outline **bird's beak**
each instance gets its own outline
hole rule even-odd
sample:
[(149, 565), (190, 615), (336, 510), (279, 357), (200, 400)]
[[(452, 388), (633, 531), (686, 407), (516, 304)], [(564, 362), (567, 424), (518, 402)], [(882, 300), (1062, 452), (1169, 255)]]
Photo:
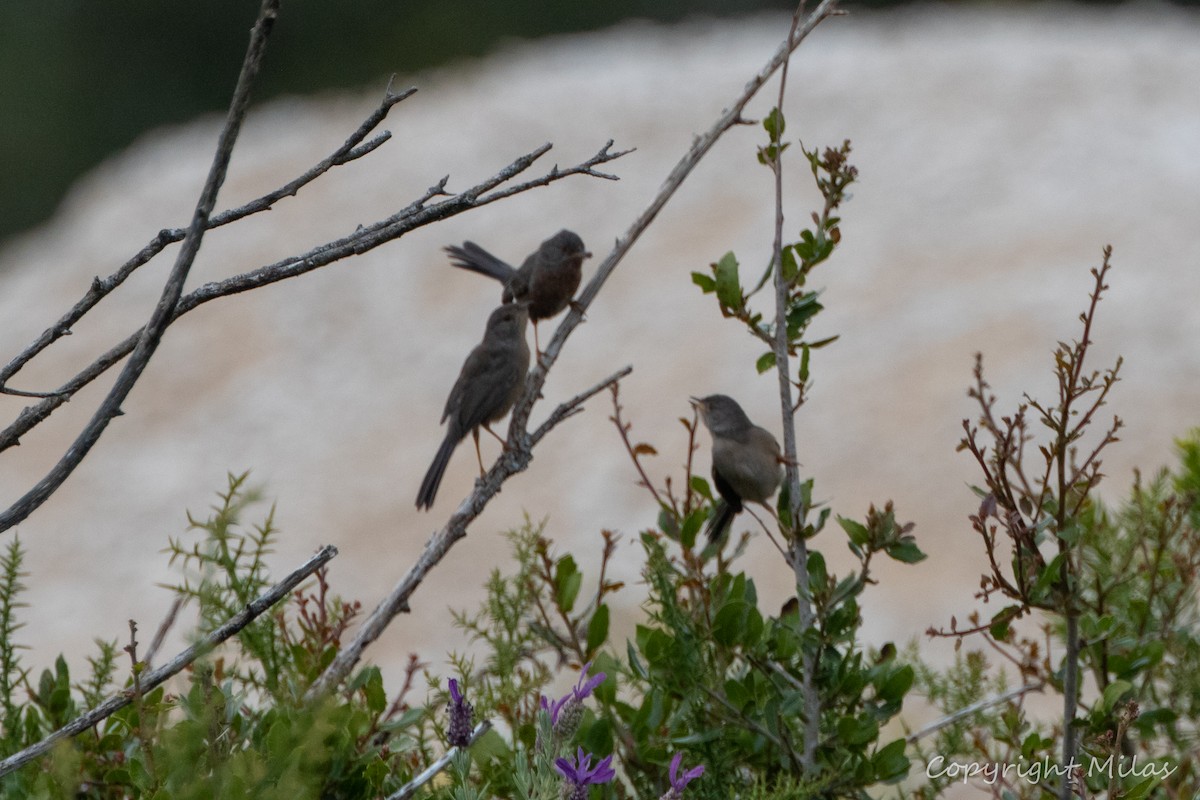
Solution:
[(584, 250), (583, 257), (585, 259), (591, 258), (594, 255), (589, 251)]
[(689, 399), (690, 404), (697, 407), (701, 406), (703, 403), (701, 399), (694, 396), (690, 396)]

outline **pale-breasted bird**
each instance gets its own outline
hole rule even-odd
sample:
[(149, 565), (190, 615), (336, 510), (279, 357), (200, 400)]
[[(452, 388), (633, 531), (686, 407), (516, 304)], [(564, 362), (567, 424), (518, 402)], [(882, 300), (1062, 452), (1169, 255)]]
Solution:
[(742, 511), (745, 503), (752, 502), (767, 505), (782, 481), (783, 461), (779, 444), (770, 432), (752, 423), (737, 402), (726, 395), (717, 395), (690, 399), (712, 436), (712, 474), (716, 488), (721, 498), (716, 505), (705, 530), (709, 542), (715, 542), (724, 536), (734, 517)]

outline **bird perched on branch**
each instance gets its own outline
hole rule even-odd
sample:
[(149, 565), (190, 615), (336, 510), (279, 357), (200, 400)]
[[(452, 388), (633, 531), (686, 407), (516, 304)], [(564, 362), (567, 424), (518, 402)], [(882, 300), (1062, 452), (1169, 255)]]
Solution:
[(467, 240), (461, 247), (451, 246), (444, 248), (449, 255), (452, 265), (494, 278), (504, 285), (502, 302), (525, 301), (529, 303), (529, 316), (534, 324), (535, 346), (541, 352), (537, 342), (537, 321), (557, 315), (570, 304), (580, 283), (583, 260), (591, 256), (578, 234), (564, 229), (542, 243), (536, 251), (527, 257), (518, 269), (496, 257), (475, 243)]
[(781, 483), (783, 460), (779, 444), (770, 432), (752, 423), (737, 402), (726, 395), (717, 395), (690, 399), (712, 436), (712, 475), (720, 498), (705, 529), (709, 543), (715, 542), (724, 536), (734, 517), (743, 510), (744, 503), (753, 502), (766, 506)]
[(529, 316), (528, 303), (508, 303), (495, 309), (489, 317), (482, 341), (468, 355), (447, 400), (441, 421), (447, 424), (446, 435), (421, 485), (416, 501), (417, 509), (431, 508), (447, 465), (457, 445), (470, 432), (473, 436), (482, 475), (484, 471), (479, 445), (479, 428), (483, 427), (499, 439), (489, 426), (503, 417), (519, 398), (530, 363), (530, 353), (525, 336)]

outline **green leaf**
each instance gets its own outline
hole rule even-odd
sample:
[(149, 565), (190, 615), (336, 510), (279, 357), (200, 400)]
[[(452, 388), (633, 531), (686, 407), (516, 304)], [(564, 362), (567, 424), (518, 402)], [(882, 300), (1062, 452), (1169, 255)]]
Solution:
[(605, 604), (600, 604), (588, 624), (587, 637), (587, 649), (589, 654), (599, 648), (607, 639), (609, 627), (609, 607)]
[(771, 141), (776, 143), (780, 141), (785, 129), (785, 120), (778, 107), (774, 107), (763, 120), (762, 124)]
[(583, 575), (579, 572), (572, 555), (566, 555), (557, 562), (555, 570), (555, 576), (556, 602), (562, 610), (569, 613), (573, 608), (581, 587)]
[(876, 739), (879, 733), (878, 724), (872, 719), (865, 717), (847, 717), (839, 719), (836, 727), (839, 739), (846, 744), (859, 745), (868, 743)]
[(708, 481), (704, 478), (697, 475), (692, 475), (690, 481), (690, 486), (692, 490), (696, 492), (702, 497), (711, 501), (713, 497)]
[(800, 282), (796, 285), (803, 285), (804, 280), (804, 276), (800, 269), (794, 248), (790, 246), (783, 246), (781, 254), (781, 259), (782, 275), (785, 283), (789, 285), (796, 284), (798, 277)]
[(427, 710), (425, 707), (417, 706), (408, 709), (402, 712), (395, 717), (379, 725), (380, 731), (399, 732), (415, 725), (425, 717)]
[(759, 375), (768, 371), (774, 367), (776, 363), (776, 357), (774, 352), (768, 351), (758, 358), (756, 362), (756, 369)]
[(1150, 777), (1139, 783), (1130, 789), (1121, 794), (1122, 800), (1142, 800), (1150, 795), (1151, 790), (1160, 783), (1160, 778), (1156, 777)]
[(587, 751), (595, 753), (604, 753), (611, 752), (613, 747), (613, 729), (612, 724), (609, 720), (601, 718), (597, 720), (580, 733), (577, 740), (582, 747)]
[(809, 377), (809, 370), (811, 346), (807, 344), (802, 344), (798, 372), (798, 382), (801, 384), (807, 384)]
[(740, 711), (744, 710), (753, 700), (753, 695), (749, 690), (741, 681), (734, 679), (730, 679), (725, 682), (724, 689), (726, 698), (730, 704)]
[(627, 640), (626, 644), (627, 648), (627, 660), (630, 671), (641, 680), (645, 681), (649, 679), (649, 673), (638, 656), (637, 650), (634, 646), (633, 642)]
[(707, 515), (702, 507), (694, 510), (685, 518), (680, 531), (680, 544), (685, 548), (690, 549), (695, 546), (696, 537)]
[(608, 704), (616, 702), (618, 687), (617, 675), (622, 672), (622, 666), (616, 658), (607, 652), (601, 652), (596, 654), (593, 660), (592, 675), (601, 672), (606, 674), (606, 679), (594, 689), (594, 694), (599, 701)]
[(363, 687), (364, 695), (369, 710), (376, 715), (382, 714), (387, 706), (387, 696), (385, 691), (381, 672), (378, 667), (372, 666), (365, 669), (369, 676)]
[(705, 294), (711, 293), (716, 290), (716, 282), (713, 277), (699, 272), (692, 272), (691, 275), (693, 283), (701, 288)]
[(789, 334), (796, 335), (817, 314), (824, 308), (819, 301), (817, 292), (808, 292), (793, 300), (789, 305), (786, 316)]
[(992, 618), (989, 633), (993, 638), (999, 641), (1007, 641), (1009, 632), (1012, 621), (1017, 619), (1022, 607), (1019, 605), (1009, 605), (995, 614)]
[(1113, 616), (1107, 614), (1097, 618), (1091, 615), (1085, 615), (1080, 618), (1080, 632), (1084, 639), (1092, 644), (1109, 637), (1116, 629), (1117, 625)]
[(828, 576), (824, 558), (820, 552), (814, 551), (810, 551), (807, 565), (808, 567), (810, 591), (815, 594), (828, 584)]
[(894, 783), (906, 777), (912, 764), (905, 754), (905, 747), (906, 743), (904, 739), (897, 739), (877, 751), (871, 759), (876, 781), (888, 783)]
[(1132, 683), (1122, 680), (1117, 680), (1107, 686), (1103, 691), (1101, 705), (1104, 711), (1111, 711), (1123, 696), (1132, 690)]
[(891, 671), (878, 687), (877, 692), (880, 698), (888, 702), (899, 703), (915, 682), (915, 673), (911, 665), (904, 665), (898, 669)]
[(718, 612), (713, 622), (713, 639), (728, 648), (742, 642), (749, 645), (757, 642), (761, 636), (763, 628), (763, 622), (760, 612), (750, 603), (738, 599), (724, 605)]
[(713, 728), (706, 731), (702, 731), (680, 737), (675, 737), (670, 740), (672, 745), (681, 746), (685, 746), (697, 744), (702, 744), (719, 739), (727, 734), (719, 728)]
[(715, 288), (718, 299), (722, 306), (736, 311), (742, 308), (743, 300), (738, 271), (738, 262), (732, 252), (728, 252), (714, 265), (715, 275)]
[(1060, 576), (1060, 569), (1063, 558), (1063, 553), (1058, 553), (1050, 562), (1039, 575), (1031, 593), (1031, 601), (1035, 603), (1044, 601), (1051, 588)]
[(903, 563), (913, 564), (922, 561), (927, 557), (925, 553), (921, 551), (914, 540), (910, 539), (905, 539), (897, 543), (889, 546), (885, 550), (888, 556)]
[(837, 520), (849, 537), (851, 541), (860, 546), (866, 545), (870, 538), (870, 534), (867, 528), (863, 525), (851, 519), (838, 515)]
[(639, 649), (652, 667), (667, 666), (672, 640), (665, 632), (659, 629), (642, 626), (638, 626), (636, 634)]

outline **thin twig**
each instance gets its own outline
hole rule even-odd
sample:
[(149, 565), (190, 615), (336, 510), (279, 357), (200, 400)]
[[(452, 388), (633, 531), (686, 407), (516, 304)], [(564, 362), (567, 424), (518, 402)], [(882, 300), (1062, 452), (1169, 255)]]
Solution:
[[(666, 507), (667, 503), (662, 498), (640, 463), (639, 454), (629, 438), (630, 425), (624, 422), (621, 416), (622, 408), (619, 401), (619, 385), (613, 385), (611, 391), (613, 406), (613, 413), (610, 419), (617, 428), (620, 437), (632, 462), (640, 477), (640, 485), (647, 489), (660, 507)], [(673, 502), (670, 507), (675, 507)]]
[(176, 596), (167, 614), (157, 630), (149, 648), (145, 653), (144, 661), (147, 666), (151, 665), (168, 632), (175, 622), (179, 611), (183, 607), (184, 600), (182, 596)]
[[(146, 672), (140, 676), (142, 691), (149, 691), (185, 669), (197, 659), (237, 633), (283, 598), (306, 578), (337, 555), (337, 549), (332, 546), (325, 546), (307, 561), (221, 626), (171, 659), (161, 667)], [(65, 725), (41, 741), (0, 761), (0, 778), (49, 752), (57, 742), (87, 730), (131, 703), (134, 696), (132, 692), (123, 690)]]
[[(125, 281), (137, 269), (147, 263), (170, 244), (181, 241), (188, 232), (184, 228), (162, 229), (143, 249), (105, 279), (94, 278), (88, 292), (64, 315), (0, 370), (0, 392), (17, 396), (47, 397), (58, 393), (24, 392), (5, 387), (6, 382), (26, 364), (59, 338), (70, 334), (73, 326), (90, 310)], [(334, 167), (346, 164), (369, 153), (391, 138), (391, 133), (386, 131), (363, 145), (363, 139), (383, 121), (392, 107), (416, 93), (416, 87), (392, 94), (389, 87), (382, 101), (353, 134), (333, 153), (298, 177), (278, 188), (241, 206), (214, 214), (207, 222), (207, 229), (219, 227), (272, 208), (282, 198), (295, 196), (303, 187)]]
[(716, 701), (732, 714), (737, 723), (754, 731), (772, 743), (795, 760), (794, 751), (785, 745), (781, 739), (761, 724), (740, 712), (724, 695), (706, 686), (700, 686), (708, 696)]
[(0, 532), (22, 521), (52, 495), (82, 461), (101, 436), (110, 421), (121, 413), (120, 407), (148, 364), (171, 321), (185, 281), (198, 252), (220, 188), (224, 181), (233, 148), (249, 105), (250, 91), (260, 69), (266, 44), (278, 12), (279, 0), (263, 0), (237, 83), (225, 124), (218, 138), (217, 149), (188, 230), (160, 298), (129, 359), (114, 385), (84, 429), (46, 476), (0, 516)]
[(909, 734), (906, 738), (907, 744), (914, 744), (919, 740), (963, 719), (971, 715), (996, 705), (1015, 699), (1031, 692), (1042, 691), (1044, 687), (1044, 682), (1018, 687), (996, 696), (978, 701), (935, 721), (916, 732)]
[(132, 700), (135, 708), (136, 722), (133, 732), (134, 737), (146, 755), (146, 768), (152, 782), (157, 782), (156, 767), (153, 750), (145, 734), (144, 689), (141, 680), (141, 674), (145, 669), (145, 663), (139, 661), (137, 657), (137, 625), (135, 620), (129, 619), (130, 643), (124, 648), (131, 660)]
[[(415, 795), (416, 791), (448, 766), (462, 748), (454, 746), (422, 772), (396, 792), (388, 796), (386, 800), (407, 800)], [(467, 747), (473, 744), (491, 728), (491, 722), (486, 720), (479, 723), (472, 732)]]

